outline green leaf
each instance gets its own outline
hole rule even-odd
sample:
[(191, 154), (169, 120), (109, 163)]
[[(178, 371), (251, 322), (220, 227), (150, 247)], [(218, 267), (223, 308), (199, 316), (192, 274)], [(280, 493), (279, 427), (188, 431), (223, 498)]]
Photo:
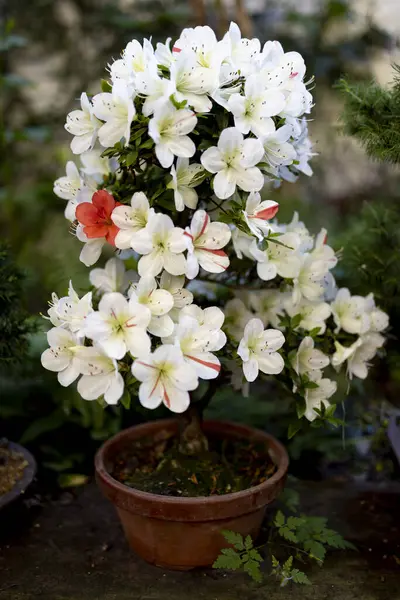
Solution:
[(84, 485), (88, 482), (89, 478), (87, 475), (79, 474), (61, 474), (58, 478), (58, 483), (61, 488), (65, 488), (76, 487)]
[(222, 569), (237, 570), (241, 568), (242, 563), (240, 555), (235, 552), (232, 548), (226, 548), (221, 551), (221, 553), (213, 563), (212, 567), (218, 569)]
[(321, 329), (321, 327), (315, 327), (309, 331), (309, 336), (313, 338), (316, 336), (317, 336)]
[(299, 493), (291, 488), (285, 488), (281, 494), (279, 499), (290, 511), (295, 512), (299, 505)]
[(305, 519), (301, 517), (290, 516), (287, 520), (287, 525), (290, 529), (294, 529), (304, 524), (305, 523)]
[(105, 79), (101, 79), (101, 88), (102, 92), (108, 93), (112, 92), (112, 87), (110, 83), (106, 80)]
[(299, 542), (295, 534), (292, 530), (285, 526), (278, 529), (278, 531), (279, 535), (285, 539), (294, 543), (295, 543)]
[(259, 562), (251, 560), (249, 560), (243, 564), (243, 570), (255, 581), (259, 583), (263, 582), (262, 581), (262, 575)]
[(174, 95), (175, 94), (171, 94), (169, 98), (171, 102), (177, 110), (184, 108), (187, 104), (187, 100), (183, 100), (182, 102), (177, 101)]
[(247, 550), (251, 550), (253, 547), (253, 541), (250, 535), (247, 535), (244, 541), (245, 549)]
[(314, 540), (306, 540), (303, 545), (304, 549), (309, 552), (311, 557), (316, 559), (318, 561), (323, 562), (326, 554), (326, 551), (322, 543)]
[(254, 548), (252, 548), (248, 553), (248, 555), (251, 559), (262, 563), (263, 559), (259, 552)]
[(288, 430), (288, 439), (290, 439), (294, 437), (302, 428), (302, 423), (299, 421), (290, 424)]
[(285, 517), (282, 511), (278, 510), (275, 516), (274, 522), (275, 526), (276, 526), (279, 528), (285, 525)]
[(228, 530), (224, 530), (221, 532), (228, 543), (233, 545), (236, 549), (241, 551), (245, 549), (245, 545), (243, 540), (243, 536), (241, 534)]
[(283, 565), (283, 571), (288, 573), (291, 571), (293, 563), (293, 557), (292, 555), (288, 557), (288, 558)]
[(298, 314), (291, 318), (291, 326), (294, 330), (295, 329), (299, 326), (302, 319), (303, 318), (301, 314)]
[(279, 562), (274, 555), (271, 556), (272, 566), (275, 568), (279, 567), (280, 563)]
[(150, 137), (149, 139), (145, 141), (145, 142), (141, 144), (140, 148), (143, 149), (150, 149), (154, 146), (154, 142)]
[(123, 405), (125, 409), (129, 410), (131, 403), (131, 396), (128, 390), (125, 388), (123, 395), (120, 400), (121, 404)]
[(147, 132), (147, 127), (144, 127), (140, 128), (131, 135), (130, 139), (130, 143), (132, 143), (138, 139), (140, 137)]
[(127, 155), (127, 156), (125, 160), (125, 165), (128, 167), (136, 163), (138, 156), (138, 151), (134, 151)]
[(309, 579), (306, 574), (298, 569), (294, 568), (296, 569), (292, 569), (291, 573), (291, 577), (292, 581), (296, 583), (310, 585), (311, 583)]

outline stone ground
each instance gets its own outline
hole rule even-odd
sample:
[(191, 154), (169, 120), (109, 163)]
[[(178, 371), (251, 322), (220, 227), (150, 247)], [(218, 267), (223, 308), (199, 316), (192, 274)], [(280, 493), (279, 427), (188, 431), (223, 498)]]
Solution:
[(338, 600), (400, 600), (400, 487), (380, 487), (330, 482), (320, 483), (302, 483), (300, 491), (308, 514), (329, 515), (331, 525), (358, 546), (358, 552), (338, 551), (331, 553), (322, 568), (315, 566), (305, 568), (314, 585), (279, 588), (273, 579), (259, 586), (241, 574), (224, 574), (211, 569), (188, 572), (168, 572), (146, 564), (130, 552), (124, 539), (114, 509), (100, 495), (93, 483), (72, 494), (68, 492), (56, 501), (46, 501), (30, 508), (14, 507), (11, 513), (0, 515), (0, 533), (2, 544), (0, 551), (0, 600), (139, 600), (283, 600), (290, 598), (313, 600), (333, 599)]

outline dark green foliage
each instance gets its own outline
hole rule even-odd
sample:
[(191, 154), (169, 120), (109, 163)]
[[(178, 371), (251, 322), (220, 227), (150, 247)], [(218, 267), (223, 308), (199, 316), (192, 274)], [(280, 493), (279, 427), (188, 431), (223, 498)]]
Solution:
[(0, 370), (8, 369), (24, 359), (28, 348), (28, 343), (27, 336), (32, 327), (28, 324), (27, 315), (22, 303), (23, 287), (22, 289), (23, 279), (22, 274), (12, 260), (8, 247), (4, 244), (0, 244)]
[[(282, 510), (278, 510), (269, 525), (269, 533), (267, 542), (264, 549), (264, 559), (254, 546), (250, 535), (245, 538), (238, 533), (231, 531), (222, 531), (226, 540), (232, 547), (223, 549), (214, 564), (212, 568), (244, 571), (254, 580), (260, 584), (263, 580), (263, 574), (261, 568), (261, 564), (264, 560), (271, 563), (272, 567), (270, 575), (275, 577), (283, 588), (290, 582), (306, 585), (311, 583), (307, 575), (297, 567), (307, 560), (315, 560), (321, 567), (328, 549), (355, 549), (353, 545), (345, 540), (339, 533), (327, 527), (327, 519), (299, 514), (286, 516)], [(290, 512), (297, 512), (299, 496), (296, 491), (289, 488), (283, 492), (281, 499), (283, 507)], [(295, 560), (298, 566), (292, 566)]]
[(344, 94), (345, 102), (344, 112), (342, 117), (344, 132), (358, 139), (363, 145), (367, 153), (372, 157), (382, 161), (396, 163), (400, 163), (400, 66), (395, 66), (395, 76), (392, 86), (386, 90), (375, 82), (369, 82), (353, 83), (344, 78), (339, 82), (338, 87)]
[(241, 534), (231, 531), (222, 531), (226, 541), (234, 547), (222, 549), (221, 553), (213, 564), (213, 568), (233, 570), (241, 570), (248, 574), (253, 580), (259, 583), (262, 581), (262, 574), (260, 569), (260, 565), (263, 559), (258, 550), (254, 548), (252, 538), (248, 535), (245, 539)]

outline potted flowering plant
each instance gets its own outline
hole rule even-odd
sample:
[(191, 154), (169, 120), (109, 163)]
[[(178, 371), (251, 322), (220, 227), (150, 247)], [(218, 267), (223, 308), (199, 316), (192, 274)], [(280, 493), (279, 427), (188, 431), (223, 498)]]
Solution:
[(276, 201), (261, 199), (263, 185), (313, 174), (308, 162), (312, 154), (305, 115), (311, 111), (312, 97), (304, 80), (305, 64), (298, 52), (285, 53), (279, 43), (242, 38), (238, 26), (233, 24), (220, 42), (209, 27), (186, 28), (174, 43), (129, 42), (119, 59), (109, 65), (109, 81), (102, 81), (102, 93), (81, 96), (81, 108), (68, 114), (65, 127), (73, 136), (70, 149), (80, 157), (81, 166), (68, 162), (66, 175), (55, 182), (55, 194), (68, 201), (65, 212), (82, 247), (80, 258), (87, 267), (96, 263), (105, 245), (118, 255), (89, 273), (94, 290), (79, 298), (71, 283), (67, 297), (53, 299), (48, 314), (53, 327), (47, 334), (50, 347), (41, 356), (44, 367), (57, 372), (60, 383), (66, 387), (78, 379), (77, 388), (83, 399), (127, 404), (135, 395), (142, 406), (153, 410), (162, 404), (182, 418), (149, 423), (126, 430), (105, 443), (96, 457), (97, 478), (105, 494), (115, 503), (131, 545), (149, 562), (182, 569), (211, 564), (224, 544), (221, 528), (256, 536), (267, 505), (283, 487), (288, 461), (284, 447), (266, 433), (230, 423), (202, 422), (201, 413), (219, 386), (229, 384), (246, 392), (249, 384), (272, 376), (290, 390), (298, 421), (334, 420), (335, 371), (346, 366), (348, 376), (366, 378), (369, 362), (384, 342), (381, 332), (389, 325), (386, 315), (375, 306), (373, 297), (352, 296), (347, 289), (337, 290), (331, 271), (338, 261), (332, 248), (327, 245), (325, 229), (314, 237), (296, 215), (289, 225), (273, 220), (279, 208)]

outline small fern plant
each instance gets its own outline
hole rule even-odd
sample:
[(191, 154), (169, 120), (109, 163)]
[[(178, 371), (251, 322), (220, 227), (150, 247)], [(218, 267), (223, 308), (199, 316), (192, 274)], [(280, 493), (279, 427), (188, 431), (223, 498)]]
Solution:
[[(227, 570), (242, 571), (246, 573), (257, 583), (263, 583), (269, 564), (270, 568), (269, 575), (276, 579), (282, 588), (291, 582), (308, 586), (311, 582), (305, 572), (300, 569), (307, 561), (315, 561), (322, 567), (328, 549), (355, 549), (353, 545), (347, 541), (337, 532), (327, 527), (327, 518), (303, 515), (293, 515), (285, 516), (282, 510), (278, 510), (270, 523), (268, 539), (263, 545), (255, 547), (250, 536), (244, 537), (238, 533), (231, 531), (222, 531), (223, 536), (231, 547), (223, 548), (213, 565), (213, 568)], [(292, 490), (287, 490), (290, 494), (285, 502), (286, 506), (292, 510), (297, 509), (298, 503), (298, 495)]]

